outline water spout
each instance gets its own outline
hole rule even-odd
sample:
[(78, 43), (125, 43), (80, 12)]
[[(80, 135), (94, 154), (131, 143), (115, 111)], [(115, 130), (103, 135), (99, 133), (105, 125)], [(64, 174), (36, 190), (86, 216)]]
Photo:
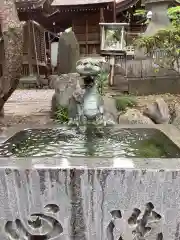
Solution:
[[(101, 69), (97, 62), (92, 62), (86, 59), (83, 61), (84, 60), (77, 62), (77, 66), (76, 69), (83, 79), (84, 83), (83, 90), (84, 88), (84, 94), (81, 102), (77, 102), (77, 112), (78, 118), (77, 116), (78, 121), (78, 125), (80, 125), (84, 123), (84, 119), (87, 123), (97, 122), (101, 124), (106, 125), (106, 122), (104, 116), (103, 100), (102, 97), (98, 91), (96, 82), (96, 78), (99, 73), (100, 73)], [(80, 87), (81, 88), (79, 85), (78, 88)]]

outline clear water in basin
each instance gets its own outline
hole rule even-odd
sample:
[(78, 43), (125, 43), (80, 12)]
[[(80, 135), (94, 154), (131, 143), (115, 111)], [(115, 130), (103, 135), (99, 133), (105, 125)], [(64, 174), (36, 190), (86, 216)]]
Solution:
[(120, 129), (116, 130), (112, 128), (98, 128), (90, 126), (85, 130), (79, 131), (76, 129), (68, 129), (67, 127), (52, 129), (30, 129), (18, 132), (4, 143), (0, 147), (0, 156), (3, 157), (55, 157), (61, 156), (66, 157), (71, 156), (89, 157), (87, 156), (96, 157), (130, 157), (161, 158), (159, 157), (170, 158), (175, 158), (180, 157), (180, 150), (168, 137), (158, 130), (145, 128), (135, 129)]

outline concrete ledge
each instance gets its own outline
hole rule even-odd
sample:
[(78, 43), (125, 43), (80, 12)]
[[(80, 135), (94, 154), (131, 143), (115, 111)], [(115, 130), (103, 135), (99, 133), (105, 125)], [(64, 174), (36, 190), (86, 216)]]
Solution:
[(138, 78), (139, 79), (134, 79), (128, 78), (128, 85), (129, 93), (132, 94), (144, 95), (155, 94), (161, 94), (168, 93), (175, 94), (180, 93), (180, 76), (169, 76), (167, 77), (154, 77), (142, 79)]
[[(139, 239), (139, 235), (145, 239), (150, 240), (172, 240), (179, 239), (180, 235), (179, 221), (180, 217), (180, 178), (180, 159), (114, 159), (70, 158), (66, 159), (62, 158), (0, 158), (0, 224), (1, 228), (0, 235), (1, 240), (15, 239), (16, 233), (20, 240), (24, 239), (28, 236), (30, 240), (44, 240), (48, 239), (61, 240), (68, 240), (72, 239), (77, 240), (108, 240), (119, 239), (128, 240)], [(180, 134), (172, 125), (141, 125), (121, 126), (121, 125), (114, 128), (150, 128), (155, 127), (162, 131), (169, 137), (180, 147)], [(14, 133), (28, 127), (23, 125), (18, 128), (11, 128), (4, 132), (4, 136), (9, 137)], [(53, 127), (59, 127), (51, 125), (46, 125), (42, 128)]]

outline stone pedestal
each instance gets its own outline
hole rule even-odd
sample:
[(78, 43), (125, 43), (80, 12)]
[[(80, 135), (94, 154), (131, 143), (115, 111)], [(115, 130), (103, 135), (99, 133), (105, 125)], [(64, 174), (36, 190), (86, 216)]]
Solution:
[[(20, 169), (17, 164), (15, 168), (6, 166), (6, 168), (1, 167), (0, 174), (0, 221), (1, 227), (0, 240), (17, 239), (24, 240), (28, 235), (30, 240), (44, 240), (48, 239), (61, 240), (68, 240), (72, 239), (81, 240), (97, 240), (101, 239), (108, 240), (116, 239), (133, 240), (133, 235), (138, 236), (146, 232), (146, 240), (172, 240), (179, 239), (180, 235), (180, 201), (180, 171), (166, 168), (167, 161), (163, 159), (164, 163), (164, 167), (160, 164), (161, 169), (155, 167), (159, 165), (157, 160), (152, 160), (151, 168), (144, 170), (148, 160), (141, 160), (145, 164), (141, 164), (136, 160), (132, 161), (128, 160), (118, 160), (125, 163), (125, 169), (119, 166), (117, 169), (112, 161), (109, 168), (107, 164), (103, 164), (103, 168), (98, 169), (102, 164), (99, 160), (95, 161), (96, 167), (87, 169), (80, 169), (75, 161), (76, 169), (73, 168), (73, 162), (71, 169), (63, 168), (63, 161), (56, 158), (56, 163), (52, 161), (50, 165), (46, 164), (42, 166), (40, 162), (28, 167), (27, 169)], [(179, 166), (180, 161), (169, 159), (171, 166), (173, 161)], [(84, 159), (84, 163), (88, 163), (89, 159)], [(140, 219), (139, 223), (136, 219)]]
[(159, 30), (165, 28), (169, 25), (170, 25), (170, 21), (167, 14), (168, 7), (172, 0), (146, 0), (145, 2), (145, 6), (147, 10), (152, 12), (152, 17), (148, 26), (144, 34), (147, 36), (150, 36), (154, 34)]

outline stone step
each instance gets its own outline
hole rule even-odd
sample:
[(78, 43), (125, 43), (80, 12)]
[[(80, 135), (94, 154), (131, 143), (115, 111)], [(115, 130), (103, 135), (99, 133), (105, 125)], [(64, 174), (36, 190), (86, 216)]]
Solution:
[(109, 88), (113, 91), (120, 92), (128, 92), (128, 83), (122, 83), (118, 85), (115, 85)]
[(115, 75), (114, 77), (114, 81), (115, 83), (124, 82), (128, 82), (127, 78), (123, 77), (125, 76), (119, 75)]

